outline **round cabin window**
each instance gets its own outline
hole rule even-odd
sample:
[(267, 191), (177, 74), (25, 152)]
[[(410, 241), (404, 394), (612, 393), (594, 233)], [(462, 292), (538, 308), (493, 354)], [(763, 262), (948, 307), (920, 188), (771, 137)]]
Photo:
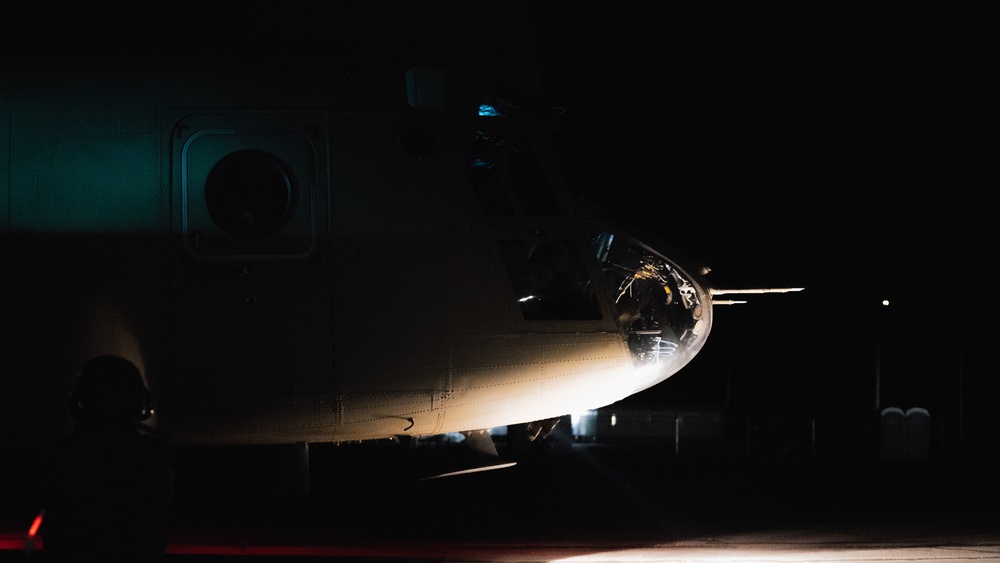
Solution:
[(208, 174), (205, 187), (205, 195), (208, 212), (217, 226), (230, 235), (241, 238), (260, 238), (276, 232), (286, 223), (293, 213), (296, 201), (297, 187), (287, 164), (271, 153), (259, 150), (243, 150), (228, 154), (217, 162)]

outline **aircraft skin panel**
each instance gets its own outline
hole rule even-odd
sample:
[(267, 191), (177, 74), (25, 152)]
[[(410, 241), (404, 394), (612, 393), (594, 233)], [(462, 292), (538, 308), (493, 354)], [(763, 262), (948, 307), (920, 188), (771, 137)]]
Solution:
[[(161, 406), (161, 427), (168, 429), (172, 444), (180, 446), (193, 445), (209, 445), (213, 444), (230, 445), (253, 443), (252, 434), (253, 403), (252, 398), (246, 395), (221, 395), (217, 393), (203, 393), (197, 396), (189, 395), (178, 395), (175, 403), (183, 403), (183, 407), (175, 407), (169, 402)], [(279, 443), (278, 437), (268, 437), (263, 443)]]
[(541, 381), (562, 376), (574, 376), (591, 371), (600, 371), (619, 368), (628, 361), (628, 352), (622, 341), (622, 336), (616, 333), (574, 334), (528, 334), (489, 338), (457, 339), (452, 348), (451, 357), (452, 381), (455, 388), (469, 388), (520, 380), (536, 380)]
[(170, 385), (171, 394), (219, 393), (223, 392), (301, 394), (319, 393), (330, 389), (329, 375), (333, 370), (330, 293), (328, 284), (303, 281), (279, 282), (245, 282), (175, 283), (172, 289), (172, 353), (174, 369), (191, 377), (176, 378)]
[(353, 424), (369, 420), (381, 419), (395, 417), (402, 421), (396, 433), (400, 433), (414, 423), (406, 419), (414, 414), (441, 410), (441, 401), (442, 393), (389, 393), (377, 394), (373, 393), (364, 395), (348, 395), (339, 397), (340, 423), (345, 424)]
[(10, 138), (11, 134), (10, 127), (10, 109), (7, 104), (5, 97), (0, 97), (0, 172), (0, 194), (7, 197), (0, 197), (0, 232), (8, 232), (10, 228), (10, 206), (9, 202), (10, 194)]
[(334, 253), (351, 252), (351, 257), (335, 256), (334, 329), (336, 392), (346, 394), (369, 392), (392, 392), (438, 390), (446, 388), (447, 366), (446, 323), (445, 308), (447, 281), (439, 266), (443, 260), (435, 240), (422, 240), (415, 243), (381, 244), (349, 242)]
[[(444, 431), (455, 431), (459, 428), (488, 428), (504, 424), (503, 420), (515, 419), (524, 422), (555, 417), (567, 413), (567, 406), (583, 409), (596, 408), (625, 397), (633, 385), (631, 378), (631, 357), (620, 334), (530, 334), (494, 340), (493, 347), (477, 338), (473, 347), (467, 342), (456, 343), (454, 354), (454, 393), (448, 402)], [(502, 365), (494, 364), (496, 357), (510, 361)]]
[[(450, 275), (458, 262), (473, 261), (482, 250), (468, 243), (472, 236), (471, 219), (455, 177), (451, 177), (450, 146), (455, 135), (442, 135), (434, 145), (440, 149), (418, 160), (402, 152), (396, 138), (413, 122), (396, 116), (333, 113), (328, 116), (331, 144), (330, 227), (334, 243), (331, 247), (334, 304), (335, 392), (342, 395), (361, 395), (365, 393), (410, 393), (448, 389), (447, 345), (448, 311), (457, 302), (469, 311), (466, 293), (456, 294)], [(478, 319), (486, 318), (497, 298), (489, 295), (475, 313)]]
[(338, 401), (342, 413), (340, 423), (333, 435), (334, 439), (340, 441), (358, 439), (368, 436), (390, 437), (404, 435), (416, 436), (441, 433), (441, 421), (445, 406), (451, 394), (444, 392), (429, 393), (399, 394), (388, 393), (380, 395), (348, 396), (340, 397)]
[[(304, 55), (302, 51), (282, 45), (263, 47), (250, 44), (232, 45), (217, 44), (208, 49), (203, 45), (185, 45), (179, 42), (164, 56), (154, 56), (153, 62), (157, 63), (163, 97), (173, 107), (194, 108), (272, 109), (311, 100), (328, 99), (335, 86), (334, 81), (325, 79), (336, 62), (327, 60), (325, 69), (316, 56)], [(194, 85), (212, 85), (208, 87), (191, 87)]]
[[(161, 232), (165, 225), (166, 194), (161, 188), (160, 133), (156, 116), (149, 109), (158, 105), (155, 78), (145, 69), (109, 57), (97, 78), (87, 73), (93, 64), (65, 61), (56, 68), (47, 68), (45, 64), (26, 65), (18, 71), (17, 87), (5, 91), (5, 105), (13, 117), (10, 123), (10, 180), (10, 228), (14, 230), (56, 232)], [(121, 76), (135, 77), (133, 81), (122, 81)], [(108, 214), (107, 209), (116, 209), (118, 213)], [(152, 189), (137, 190), (141, 185)]]
[[(453, 357), (458, 358), (451, 390), (424, 393), (390, 392), (338, 396), (335, 401), (327, 397), (309, 401), (267, 401), (245, 406), (247, 424), (242, 432), (235, 428), (211, 430), (207, 435), (225, 431), (235, 443), (266, 443), (288, 439), (299, 441), (350, 441), (406, 435), (415, 436), (505, 425), (512, 419), (524, 422), (560, 416), (569, 404), (582, 410), (602, 406), (626, 396), (634, 386), (630, 355), (620, 336), (603, 334), (591, 335), (559, 335), (562, 341), (550, 346), (543, 356), (550, 358), (530, 366), (527, 361), (545, 348), (542, 344), (516, 345), (522, 338), (497, 337), (493, 349), (477, 338), (475, 347), (455, 347)], [(524, 364), (484, 365), (483, 359), (512, 355), (526, 360)], [(196, 444), (199, 439), (196, 431), (192, 436), (177, 436)], [(527, 335), (523, 340), (539, 340), (538, 335)], [(227, 414), (222, 420), (240, 419)], [(204, 430), (207, 420), (197, 426)], [(570, 395), (576, 402), (567, 404)]]
[(488, 250), (488, 244), (480, 232), (452, 236), (451, 251), (456, 256), (468, 256), (465, 260), (451, 262), (449, 274), (448, 291), (445, 307), (448, 334), (464, 337), (517, 334), (517, 318), (512, 313), (512, 308), (502, 281), (504, 276), (496, 270)]

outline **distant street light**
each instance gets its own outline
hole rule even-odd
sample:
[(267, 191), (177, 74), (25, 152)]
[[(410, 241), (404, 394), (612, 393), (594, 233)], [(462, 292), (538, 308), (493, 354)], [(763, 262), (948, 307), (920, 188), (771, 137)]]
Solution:
[[(875, 377), (875, 411), (877, 415), (880, 411), (880, 398), (881, 376), (881, 345), (883, 325), (882, 320), (884, 313), (880, 311), (876, 314), (876, 354)], [(889, 305), (889, 299), (883, 299), (880, 304), (886, 309)]]

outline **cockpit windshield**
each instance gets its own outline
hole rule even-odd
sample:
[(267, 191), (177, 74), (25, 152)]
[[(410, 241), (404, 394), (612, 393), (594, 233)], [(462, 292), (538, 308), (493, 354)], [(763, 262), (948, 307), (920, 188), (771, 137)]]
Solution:
[(593, 246), (609, 287), (613, 292), (611, 301), (619, 324), (628, 336), (628, 344), (636, 366), (666, 362), (672, 365), (675, 354), (684, 354), (686, 348), (697, 340), (705, 324), (702, 317), (703, 307), (696, 287), (677, 266), (658, 253), (628, 236), (610, 229), (597, 229), (592, 234)]

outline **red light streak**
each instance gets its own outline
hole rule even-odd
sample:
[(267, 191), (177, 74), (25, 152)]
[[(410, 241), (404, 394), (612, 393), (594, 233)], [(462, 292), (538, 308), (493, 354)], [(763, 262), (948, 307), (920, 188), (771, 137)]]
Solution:
[(44, 516), (44, 511), (40, 511), (35, 517), (29, 529), (28, 534), (28, 538), (34, 538), (36, 535), (42, 523)]

